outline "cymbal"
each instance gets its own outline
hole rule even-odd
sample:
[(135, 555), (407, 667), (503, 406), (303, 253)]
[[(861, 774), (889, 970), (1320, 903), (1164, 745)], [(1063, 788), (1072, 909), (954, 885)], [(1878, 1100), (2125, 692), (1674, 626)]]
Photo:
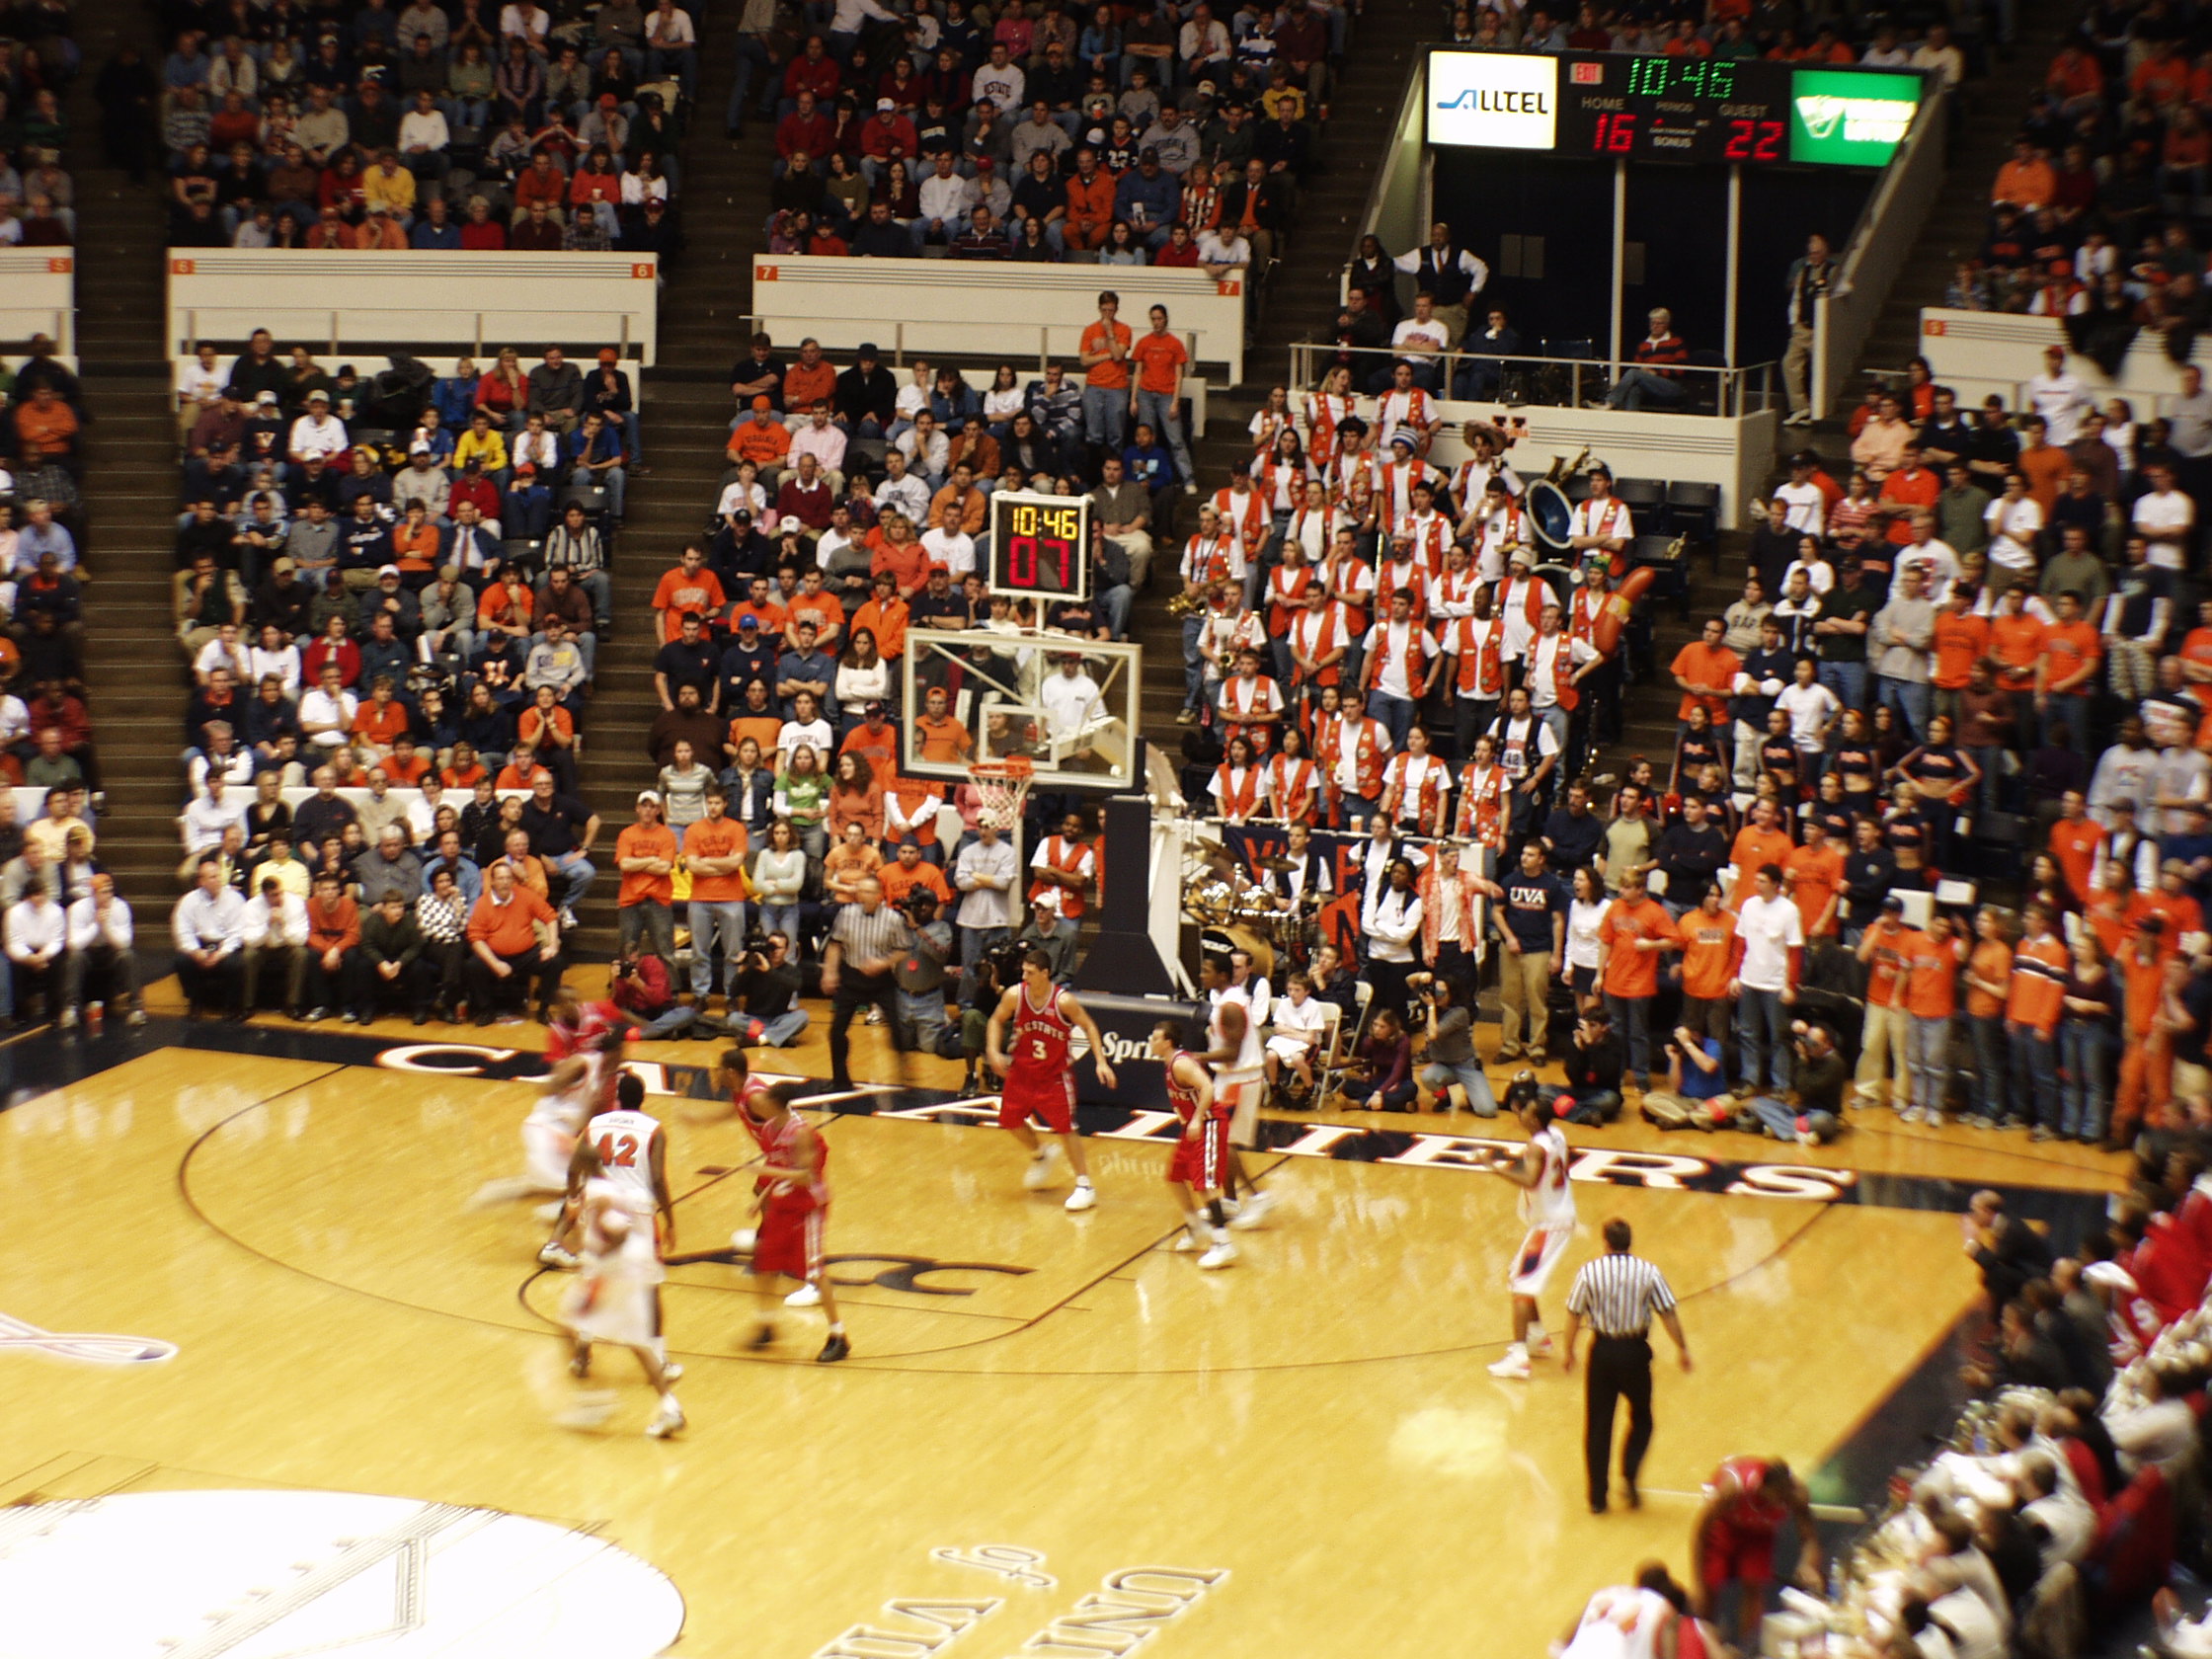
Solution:
[(1250, 860), (1253, 870), (1288, 874), (1298, 867), (1292, 860), (1282, 857), (1267, 857), (1263, 856)]

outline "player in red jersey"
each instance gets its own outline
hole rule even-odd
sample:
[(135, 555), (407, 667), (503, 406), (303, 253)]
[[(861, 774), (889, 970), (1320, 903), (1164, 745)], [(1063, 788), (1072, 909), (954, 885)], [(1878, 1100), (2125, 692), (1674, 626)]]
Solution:
[[(815, 1289), (829, 1320), (828, 1340), (816, 1360), (830, 1364), (849, 1357), (850, 1346), (823, 1261), (823, 1243), (830, 1196), (827, 1177), (828, 1144), (789, 1106), (797, 1082), (768, 1085), (744, 1073), (742, 1055), (733, 1051), (724, 1055), (720, 1077), (732, 1085), (739, 1116), (759, 1146), (763, 1161), (756, 1180), (754, 1203), (759, 1219), (750, 1260), (755, 1282), (771, 1308), (785, 1278)], [(758, 1350), (774, 1343), (778, 1328), (765, 1309), (751, 1346)]]
[(1794, 1520), (1800, 1554), (1793, 1582), (1815, 1594), (1821, 1589), (1819, 1542), (1808, 1494), (1785, 1462), (1737, 1455), (1723, 1460), (1707, 1486), (1707, 1500), (1693, 1530), (1693, 1587), (1700, 1613), (1719, 1626), (1723, 1637), (1744, 1652), (1756, 1651), (1768, 1587), (1774, 1579), (1778, 1531), (1785, 1520)]
[(1231, 1158), (1227, 1109), (1218, 1103), (1205, 1061), (1185, 1049), (1185, 1030), (1179, 1021), (1164, 1020), (1154, 1027), (1149, 1044), (1151, 1056), (1162, 1064), (1168, 1099), (1184, 1126), (1168, 1166), (1167, 1179), (1176, 1189), (1186, 1230), (1173, 1247), (1201, 1252), (1199, 1267), (1210, 1270), (1226, 1267), (1238, 1254), (1228, 1235), (1222, 1196)]
[(622, 1062), (622, 1049), (635, 1023), (609, 1000), (585, 1002), (567, 988), (557, 991), (548, 1011), (547, 1063), (551, 1066), (573, 1057), (585, 1060), (590, 1073), (588, 1100), (592, 1113), (608, 1110)]
[[(990, 1067), (1004, 1078), (998, 1123), (1033, 1154), (1023, 1185), (1035, 1191), (1051, 1183), (1062, 1147), (1074, 1173), (1076, 1187), (1064, 1206), (1070, 1212), (1088, 1211), (1097, 1201), (1081, 1143), (1074, 1131), (1075, 1088), (1069, 1052), (1072, 1033), (1079, 1028), (1087, 1038), (1098, 1078), (1109, 1089), (1118, 1084), (1094, 1019), (1073, 994), (1055, 987), (1048, 955), (1034, 949), (1024, 956), (1020, 983), (1006, 990), (988, 1024), (987, 1059)], [(1060, 1138), (1058, 1145), (1043, 1145), (1029, 1123), (1033, 1114)]]
[[(768, 1079), (750, 1072), (749, 1061), (742, 1049), (732, 1048), (724, 1052), (718, 1064), (716, 1085), (729, 1099), (728, 1111), (702, 1115), (696, 1111), (686, 1111), (694, 1122), (704, 1122), (734, 1114), (739, 1117), (765, 1155), (767, 1148), (758, 1122), (769, 1114), (764, 1094), (773, 1086)], [(823, 1305), (824, 1292), (819, 1276), (792, 1292), (785, 1300), (786, 1305), (797, 1308)], [(732, 1248), (750, 1255), (758, 1243), (758, 1227), (747, 1226), (732, 1231)], [(755, 1209), (772, 1182), (763, 1174), (754, 1180)]]

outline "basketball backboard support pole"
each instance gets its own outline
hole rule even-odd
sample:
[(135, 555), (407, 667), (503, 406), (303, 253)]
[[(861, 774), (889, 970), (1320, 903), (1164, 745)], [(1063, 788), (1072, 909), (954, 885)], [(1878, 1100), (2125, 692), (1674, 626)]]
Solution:
[(1164, 893), (1172, 910), (1179, 895), (1179, 882), (1156, 880), (1153, 804), (1146, 793), (1113, 795), (1103, 803), (1102, 870), (1109, 873), (1145, 871), (1148, 879), (1143, 897), (1127, 877), (1112, 886), (1111, 899), (1103, 892), (1096, 908), (1099, 932), (1075, 970), (1076, 989), (1135, 996), (1175, 994), (1179, 987), (1155, 940), (1153, 903)]

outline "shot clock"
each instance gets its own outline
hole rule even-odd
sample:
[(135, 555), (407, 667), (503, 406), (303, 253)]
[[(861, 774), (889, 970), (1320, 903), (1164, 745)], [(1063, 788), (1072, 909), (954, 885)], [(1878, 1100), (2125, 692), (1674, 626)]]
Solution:
[(1924, 77), (1917, 71), (1798, 66), (1787, 62), (1618, 54), (1496, 54), (1439, 49), (1429, 57), (1428, 137), (1433, 144), (1543, 151), (1562, 157), (1696, 164), (1886, 166), (1902, 141), (1923, 97)]
[(1065, 497), (1000, 490), (989, 497), (988, 587), (990, 592), (1053, 601), (1088, 599), (1090, 503), (1087, 497)]

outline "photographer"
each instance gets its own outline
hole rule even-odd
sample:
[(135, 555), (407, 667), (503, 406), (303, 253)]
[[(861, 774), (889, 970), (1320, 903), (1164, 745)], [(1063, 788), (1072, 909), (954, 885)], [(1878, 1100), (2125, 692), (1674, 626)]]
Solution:
[(961, 1051), (966, 1066), (960, 1092), (971, 1095), (985, 1085), (980, 1066), (988, 1046), (988, 1025), (1006, 988), (1020, 983), (1021, 948), (1010, 940), (1004, 940), (978, 955), (973, 965), (964, 970), (961, 1023)]
[(1797, 1064), (1793, 1072), (1795, 1108), (1770, 1095), (1757, 1095), (1748, 1102), (1749, 1109), (1775, 1138), (1807, 1146), (1832, 1142), (1844, 1127), (1844, 1096), (1851, 1074), (1836, 1045), (1834, 1033), (1826, 1025), (1798, 1020), (1789, 1027)]
[(902, 954), (895, 969), (900, 1016), (911, 1028), (914, 1047), (926, 1054), (945, 1055), (950, 1035), (944, 994), (946, 965), (955, 950), (951, 924), (940, 919), (937, 895), (918, 886), (908, 894), (904, 907), (913, 933), (913, 949)]
[(1684, 1125), (1709, 1131), (1717, 1127), (1710, 1103), (1729, 1094), (1722, 1040), (1701, 1034), (1686, 1024), (1678, 1026), (1662, 1046), (1668, 1066), (1663, 1087), (1646, 1095), (1641, 1107), (1646, 1118), (1665, 1129)]
[(1584, 1125), (1605, 1125), (1617, 1120), (1622, 1107), (1621, 1083), (1626, 1063), (1621, 1045), (1611, 1029), (1611, 1021), (1603, 1009), (1593, 1009), (1580, 1018), (1564, 1062), (1567, 1089), (1576, 1104), (1567, 1115), (1569, 1121)]
[(666, 960), (656, 952), (642, 951), (635, 939), (623, 944), (621, 953), (610, 968), (610, 995), (615, 1006), (639, 1021), (638, 1040), (645, 1041), (672, 1039), (687, 1030), (699, 1017), (699, 1009), (676, 1002), (672, 973)]
[(1481, 1118), (1495, 1117), (1498, 1109), (1494, 1092), (1473, 1049), (1471, 1009), (1461, 986), (1450, 978), (1419, 973), (1409, 976), (1407, 987), (1418, 994), (1425, 1019), (1424, 1063), (1416, 1073), (1416, 1083), (1426, 1096), (1437, 1096), (1452, 1110), (1465, 1107)]
[(797, 1005), (801, 977), (790, 961), (789, 935), (779, 930), (750, 936), (730, 976), (734, 989), (727, 1026), (747, 1046), (790, 1047), (809, 1024), (809, 1012)]

